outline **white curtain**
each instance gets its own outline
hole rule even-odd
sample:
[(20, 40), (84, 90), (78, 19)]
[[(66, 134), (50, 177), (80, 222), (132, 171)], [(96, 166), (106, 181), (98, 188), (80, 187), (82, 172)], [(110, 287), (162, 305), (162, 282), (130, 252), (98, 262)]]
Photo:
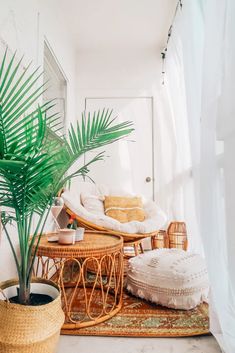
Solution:
[[(198, 253), (203, 253), (202, 243), (200, 238), (199, 219), (197, 204), (197, 194), (195, 188), (195, 174), (198, 174), (198, 167), (200, 155), (198, 148), (200, 122), (194, 118), (199, 115), (198, 103), (194, 100), (195, 82), (197, 86), (201, 84), (198, 80), (199, 76), (196, 70), (191, 72), (191, 69), (194, 64), (190, 59), (194, 58), (191, 50), (195, 48), (186, 49), (184, 45), (186, 42), (182, 40), (182, 35), (185, 36), (184, 28), (187, 28), (187, 21), (190, 21), (186, 15), (184, 7), (178, 14), (175, 20), (172, 34), (167, 51), (165, 84), (161, 86), (159, 95), (156, 105), (157, 116), (156, 123), (156, 145), (157, 143), (156, 159), (157, 191), (156, 200), (166, 212), (170, 220), (186, 221), (189, 244), (189, 249)], [(193, 113), (192, 119), (188, 120), (188, 110), (187, 103), (190, 105), (196, 105), (197, 111), (192, 109)], [(191, 46), (191, 37), (187, 42), (187, 46)], [(188, 70), (192, 75), (192, 79), (187, 76)], [(185, 59), (188, 60), (188, 66), (186, 71)], [(186, 82), (189, 78), (189, 87), (186, 87)], [(184, 59), (184, 55), (189, 52), (188, 57)], [(193, 128), (189, 124), (195, 121)], [(192, 148), (192, 138), (194, 141), (193, 145), (197, 146)], [(193, 101), (187, 102), (191, 96)], [(188, 95), (188, 88), (192, 94)], [(195, 29), (196, 25), (191, 28)], [(199, 36), (199, 32), (195, 35)], [(199, 57), (199, 53), (195, 54)]]
[(204, 8), (205, 24), (205, 36), (203, 66), (201, 143), (201, 194), (206, 202), (201, 203), (201, 215), (202, 233), (204, 240), (212, 288), (212, 297), (219, 322), (218, 326), (211, 324), (213, 329), (226, 353), (235, 353), (235, 236), (235, 219), (234, 215), (235, 205), (235, 162), (233, 157), (235, 149), (235, 105), (233, 93), (235, 89), (235, 44), (233, 35), (235, 31), (235, 0), (218, 1), (208, 0)]
[[(189, 168), (193, 172), (178, 183), (182, 191), (181, 200), (188, 199), (187, 207), (191, 203), (189, 210), (191, 215), (187, 214), (186, 201), (179, 209), (181, 214), (189, 224), (192, 233), (193, 249), (200, 249), (199, 242), (201, 238), (208, 267), (211, 287), (211, 313), (210, 318), (211, 330), (226, 353), (235, 353), (235, 347), (235, 187), (235, 162), (234, 157), (235, 143), (235, 42), (233, 37), (235, 32), (235, 0), (184, 0), (182, 10), (177, 14), (167, 54), (166, 73), (167, 77), (162, 92), (162, 105), (167, 105), (168, 110), (162, 109), (165, 114), (165, 121), (160, 115), (160, 121), (166, 130), (167, 123), (174, 133), (174, 139), (171, 143), (171, 157), (174, 162), (181, 166), (181, 171)], [(179, 177), (175, 166), (171, 176), (171, 184)], [(178, 194), (177, 189), (172, 188), (173, 200)], [(183, 144), (185, 148), (180, 152), (179, 146)], [(185, 188), (184, 183), (192, 186)], [(164, 167), (165, 174), (170, 175)], [(183, 138), (178, 132), (182, 132)]]

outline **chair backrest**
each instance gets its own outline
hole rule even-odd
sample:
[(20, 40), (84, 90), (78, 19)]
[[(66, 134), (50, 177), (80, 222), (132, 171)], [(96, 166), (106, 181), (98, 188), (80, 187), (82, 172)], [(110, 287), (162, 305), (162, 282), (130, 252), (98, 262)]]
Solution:
[(91, 182), (83, 181), (76, 181), (74, 184), (73, 182), (69, 191), (73, 194), (74, 200), (76, 203), (77, 204), (81, 204), (81, 200), (80, 196), (82, 192), (92, 194), (96, 194), (97, 192), (97, 188), (95, 184)]
[(110, 195), (115, 196), (128, 196), (126, 197), (138, 196), (142, 197), (144, 204), (147, 200), (141, 195), (137, 195), (126, 190), (115, 187), (115, 186), (111, 188), (104, 184), (96, 184), (90, 181), (74, 180), (69, 191), (72, 193), (74, 200), (77, 204), (81, 204), (81, 199), (80, 197), (81, 193), (85, 193), (93, 195), (102, 196)]

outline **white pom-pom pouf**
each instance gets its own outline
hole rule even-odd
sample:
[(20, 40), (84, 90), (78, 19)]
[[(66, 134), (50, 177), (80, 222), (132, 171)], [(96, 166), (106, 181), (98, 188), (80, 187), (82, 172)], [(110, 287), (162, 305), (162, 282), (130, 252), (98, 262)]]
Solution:
[(170, 308), (189, 310), (194, 308), (205, 300), (207, 303), (209, 288), (207, 271), (204, 259), (199, 255), (176, 249), (159, 249), (150, 251), (130, 259), (128, 265), (128, 269), (126, 279), (126, 289), (136, 296)]

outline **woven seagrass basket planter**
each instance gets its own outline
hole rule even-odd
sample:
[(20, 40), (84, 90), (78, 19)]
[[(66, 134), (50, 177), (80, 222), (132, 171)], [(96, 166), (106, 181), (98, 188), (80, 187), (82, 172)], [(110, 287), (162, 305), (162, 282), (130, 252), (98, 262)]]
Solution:
[[(56, 348), (60, 333), (60, 330), (64, 322), (64, 314), (61, 307), (61, 297), (59, 289), (57, 285), (50, 281), (42, 279), (34, 279), (32, 282), (32, 291), (49, 295), (53, 297), (53, 301), (47, 304), (39, 306), (25, 306), (17, 304), (13, 304), (5, 300), (0, 300), (0, 353), (54, 353)], [(13, 291), (17, 285), (17, 280), (9, 280), (0, 284), (0, 289), (6, 293), (7, 295)], [(3, 298), (1, 294), (1, 299)]]

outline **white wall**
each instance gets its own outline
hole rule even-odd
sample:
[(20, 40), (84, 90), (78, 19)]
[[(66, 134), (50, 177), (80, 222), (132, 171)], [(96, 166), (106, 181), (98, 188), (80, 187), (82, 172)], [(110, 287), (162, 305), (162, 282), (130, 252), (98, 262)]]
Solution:
[[(57, 58), (59, 63), (67, 78), (68, 82), (68, 93), (67, 112), (68, 122), (76, 120), (76, 105), (75, 88), (76, 79), (75, 74), (76, 60), (74, 44), (70, 41), (70, 35), (66, 29), (66, 23), (61, 24), (56, 15), (56, 11), (52, 1), (20, 0), (9, 0), (5, 1), (1, 0), (0, 23), (0, 41), (1, 53), (5, 42), (11, 51), (18, 51), (17, 56), (25, 55), (25, 64), (32, 60), (35, 66), (43, 64), (43, 47), (44, 37), (45, 35)], [(13, 260), (6, 238), (3, 233), (0, 245), (0, 281), (9, 278), (15, 275)], [(16, 229), (12, 228), (11, 233), (13, 241), (17, 243)]]
[(127, 50), (121, 50), (119, 47), (116, 51), (112, 49), (78, 51), (77, 56), (77, 84), (78, 112), (84, 111), (84, 103), (85, 97), (120, 96), (151, 96), (155, 95), (156, 86), (158, 86), (161, 72), (160, 50), (155, 49), (143, 50), (131, 48)]

